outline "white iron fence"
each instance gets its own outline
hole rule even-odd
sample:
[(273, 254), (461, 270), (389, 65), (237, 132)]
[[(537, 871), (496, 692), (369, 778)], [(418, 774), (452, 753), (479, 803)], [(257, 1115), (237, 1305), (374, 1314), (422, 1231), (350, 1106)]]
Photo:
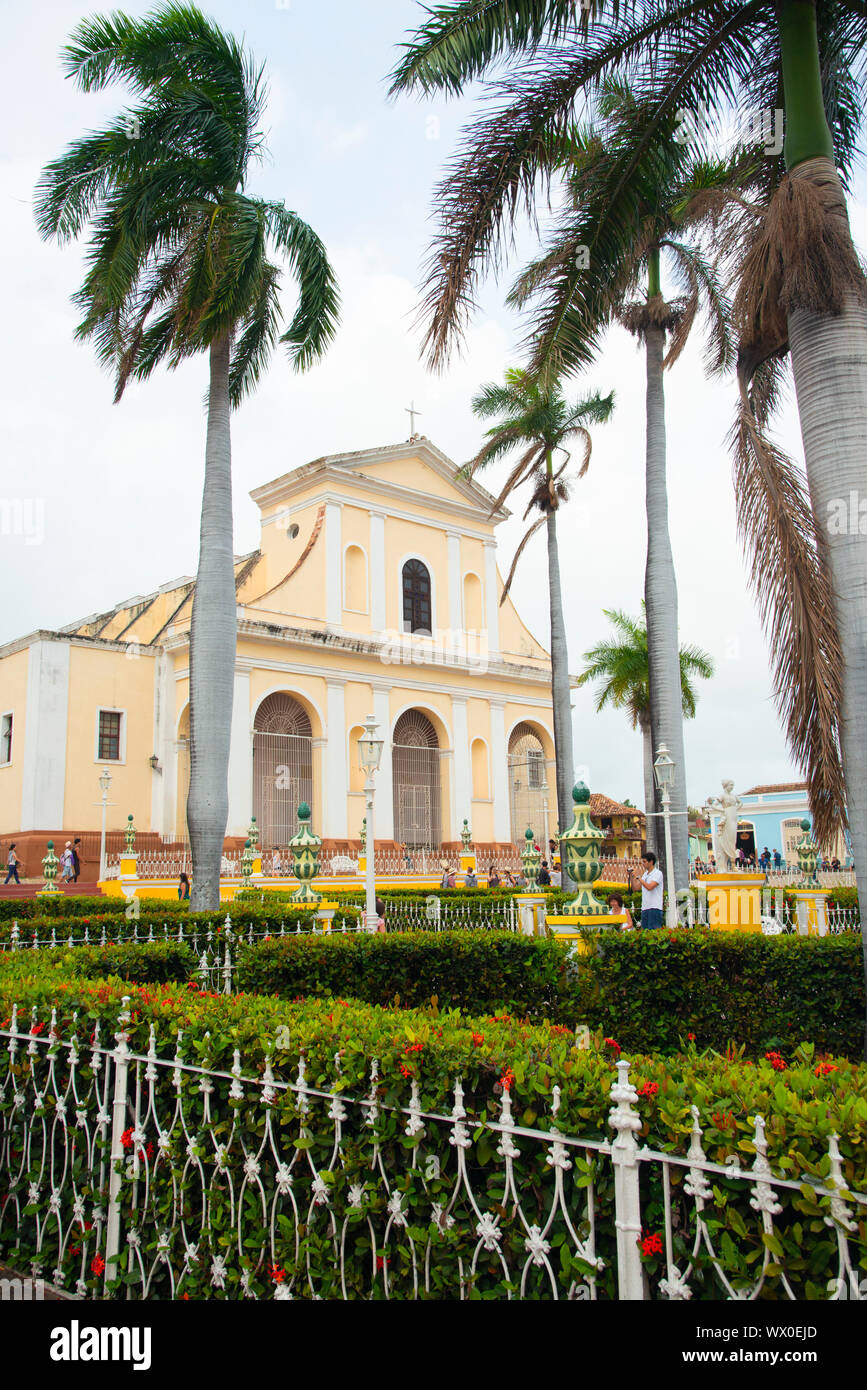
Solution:
[[(836, 1136), (828, 1141), (826, 1177), (771, 1171), (762, 1116), (755, 1116), (749, 1167), (735, 1154), (724, 1165), (707, 1161), (697, 1107), (685, 1156), (638, 1146), (642, 1120), (627, 1061), (619, 1061), (608, 1124), (614, 1135), (573, 1135), (557, 1128), (562, 1094), (557, 1086), (535, 1127), (516, 1123), (508, 1086), (492, 1108), (484, 1094), (466, 1095), (460, 1079), (436, 1110), (423, 1109), (416, 1080), (406, 1087), (406, 1102), (388, 1104), (377, 1061), (371, 1062), (366, 1095), (344, 1092), (338, 1052), (326, 1084), (311, 1085), (304, 1057), (286, 1060), (293, 1079), (282, 1078), (281, 1052), (269, 1049), (261, 1074), (247, 1075), (236, 1050), (230, 1070), (209, 1069), (190, 1061), (179, 1033), (174, 1058), (158, 1056), (152, 1027), (147, 1054), (129, 1050), (129, 999), (124, 999), (112, 1049), (102, 1042), (98, 1023), (91, 1037), (59, 1037), (55, 1011), (47, 1028), (33, 1009), (29, 1028), (19, 1029), (17, 1009), (0, 1037), (7, 1061), (0, 1075), (0, 1251), (5, 1261), (88, 1298), (465, 1299), (471, 1296), (549, 1300), (804, 1298), (812, 1249), (821, 1254), (817, 1297), (862, 1299), (857, 1230), (867, 1198), (846, 1188)], [(785, 1263), (776, 1253), (795, 1230), (807, 1258)], [(738, 1249), (725, 1226), (727, 1208), (741, 1213)], [(663, 1228), (649, 1240), (643, 1222), (651, 1210)]]

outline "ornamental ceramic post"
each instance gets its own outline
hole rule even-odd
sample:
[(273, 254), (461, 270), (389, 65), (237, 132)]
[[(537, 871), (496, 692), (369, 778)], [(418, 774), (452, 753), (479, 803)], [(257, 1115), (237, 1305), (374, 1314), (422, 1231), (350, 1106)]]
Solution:
[(317, 876), (319, 872), (318, 858), (323, 839), (313, 833), (310, 828), (311, 812), (309, 805), (303, 803), (298, 807), (299, 831), (289, 842), (289, 847), (293, 855), (295, 875), (299, 882), (299, 888), (292, 898), (293, 902), (315, 906), (319, 904), (321, 899), (319, 894), (313, 892), (309, 885)]
[(463, 826), (460, 837), (462, 846), (460, 858), (460, 868), (463, 873), (475, 868), (475, 857), (472, 842), (472, 833), (467, 819), (464, 819)]
[(595, 897), (591, 887), (600, 877), (601, 869), (600, 844), (604, 837), (603, 831), (592, 822), (590, 815), (590, 793), (585, 784), (579, 783), (573, 790), (574, 814), (572, 824), (559, 837), (562, 867), (579, 890), (577, 897), (564, 905), (564, 914), (571, 916), (608, 916), (608, 906)]
[(241, 884), (242, 890), (247, 890), (252, 888), (252, 877), (254, 858), (253, 847), (250, 839), (248, 838), (245, 843), (241, 858)]
[(823, 936), (828, 934), (827, 898), (829, 892), (821, 885), (817, 870), (819, 855), (818, 847), (813, 839), (810, 821), (806, 817), (800, 823), (803, 834), (796, 847), (802, 878), (792, 892), (796, 905), (798, 933)]
[(54, 843), (51, 839), (47, 845), (47, 854), (42, 860), (44, 880), (44, 885), (37, 896), (48, 895), (58, 895), (60, 891), (57, 887), (56, 880), (60, 862), (54, 851)]
[(137, 879), (137, 856), (135, 847), (136, 841), (136, 832), (133, 815), (129, 813), (124, 833), (125, 848), (120, 858), (120, 878), (122, 882)]
[(256, 817), (252, 816), (248, 834), (248, 839), (251, 849), (252, 857), (251, 876), (254, 882), (260, 881), (263, 877), (260, 838)]
[(521, 854), (524, 876), (526, 880), (527, 892), (535, 892), (542, 856), (541, 851), (535, 848), (533, 829), (528, 827), (525, 833), (525, 846)]

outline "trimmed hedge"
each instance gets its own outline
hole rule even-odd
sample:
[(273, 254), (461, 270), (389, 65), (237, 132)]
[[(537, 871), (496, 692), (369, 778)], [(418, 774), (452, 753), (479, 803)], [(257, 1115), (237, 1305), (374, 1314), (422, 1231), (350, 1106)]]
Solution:
[[(136, 920), (117, 913), (98, 913), (59, 924), (56, 917), (29, 918), (19, 922), (19, 942), (27, 948), (37, 936), (40, 944), (47, 944), (53, 930), (60, 945), (71, 929), (76, 938), (81, 936), (86, 925), (89, 937), (99, 939), (104, 924), (108, 938), (132, 940), (136, 932), (140, 940), (147, 937), (152, 927), (155, 937), (168, 924), (172, 932), (176, 931), (179, 921), (188, 936), (195, 930), (201, 932), (211, 928), (215, 934), (222, 934), (227, 914), (231, 917), (233, 931), (239, 936), (251, 925), (279, 931), (282, 923), (286, 931), (294, 931), (298, 925), (310, 929), (313, 919), (309, 911), (290, 910), (273, 912), (247, 904), (211, 912), (165, 914), (146, 911), (143, 903), (141, 915)], [(335, 920), (339, 925), (344, 918), (348, 924), (358, 922), (360, 911), (352, 905), (336, 913)], [(0, 942), (10, 942), (13, 921), (0, 922)], [(316, 924), (322, 929), (321, 921)]]
[(291, 1000), (300, 995), (347, 995), (373, 1005), (427, 1006), (435, 998), (441, 1008), (458, 1008), (466, 1012), (512, 1012), (539, 1020), (562, 1012), (558, 1007), (568, 973), (564, 951), (554, 941), (526, 937), (512, 932), (466, 930), (455, 931), (285, 938), (242, 946), (237, 954), (236, 988)]
[(862, 1053), (864, 1029), (863, 969), (860, 938), (854, 933), (822, 938), (693, 931), (593, 934), (591, 955), (570, 958), (559, 943), (496, 932), (465, 931), (277, 940), (243, 947), (238, 956), (237, 987), (290, 999), (300, 995), (341, 994), (376, 1004), (426, 1005), (435, 995), (441, 1006), (471, 1011), (504, 1009), (528, 1018), (601, 1029), (629, 1049), (676, 1051), (690, 1032), (700, 1044), (723, 1052), (731, 1043), (752, 1056), (803, 1042), (856, 1058)]
[[(479, 1118), (496, 1121), (505, 1084), (517, 1125), (551, 1128), (553, 1087), (561, 1088), (556, 1123), (562, 1134), (609, 1138), (614, 1050), (597, 1045), (581, 1052), (567, 1029), (431, 1011), (382, 1009), (345, 1001), (311, 1000), (293, 1005), (272, 998), (200, 996), (188, 987), (83, 979), (70, 974), (70, 953), (55, 953), (0, 961), (0, 1026), (7, 1026), (14, 1000), (25, 1035), (33, 1006), (43, 1035), (55, 1005), (59, 1038), (83, 1040), (82, 1069), (88, 1077), (87, 1041), (98, 1021), (103, 1042), (111, 1045), (123, 994), (131, 997), (131, 1049), (146, 1053), (152, 1024), (159, 1055), (171, 1058), (181, 1028), (184, 1059), (226, 1073), (238, 1048), (244, 1075), (263, 1075), (267, 1048), (275, 1080), (294, 1080), (303, 1053), (308, 1087), (327, 1091), (336, 1084), (335, 1053), (346, 1096), (369, 1096), (371, 1060), (377, 1058), (379, 1117), (372, 1129), (358, 1107), (347, 1104), (341, 1124), (341, 1160), (334, 1163), (335, 1126), (325, 1101), (310, 1094), (306, 1116), (293, 1093), (278, 1092), (269, 1107), (269, 1123), (286, 1160), (302, 1149), (294, 1180), (297, 1203), (285, 1196), (273, 1215), (253, 1193), (244, 1205), (243, 1247), (239, 1253), (230, 1185), (217, 1171), (216, 1140), (231, 1143), (231, 1170), (239, 1172), (244, 1153), (259, 1155), (268, 1192), (274, 1190), (274, 1163), (263, 1137), (263, 1104), (229, 1100), (223, 1083), (205, 1097), (195, 1072), (180, 1077), (187, 1129), (172, 1136), (157, 1165), (144, 1152), (156, 1149), (156, 1130), (146, 1113), (140, 1161), (149, 1181), (148, 1218), (134, 1218), (149, 1264), (162, 1234), (176, 1270), (183, 1263), (183, 1233), (171, 1222), (172, 1202), (184, 1174), (185, 1213), (196, 1226), (198, 1256), (174, 1291), (158, 1260), (151, 1298), (239, 1299), (243, 1271), (258, 1298), (272, 1298), (283, 1281), (303, 1301), (316, 1293), (327, 1298), (383, 1298), (386, 1263), (389, 1294), (399, 1300), (412, 1297), (414, 1264), (430, 1245), (433, 1299), (455, 1299), (462, 1270), (472, 1299), (517, 1296), (495, 1256), (479, 1255), (478, 1215), (460, 1194), (451, 1228), (437, 1222), (435, 1203), (446, 1209), (455, 1190), (456, 1155), (451, 1126), (428, 1118), (451, 1113), (455, 1078), (461, 1077), (470, 1147), (465, 1153), (477, 1208), (498, 1218), (502, 1249), (513, 1270), (527, 1267), (526, 1230), (504, 1201), (503, 1165), (496, 1153), (497, 1135), (477, 1128)], [(808, 1047), (780, 1066), (702, 1054), (689, 1045), (676, 1057), (633, 1056), (630, 1075), (639, 1090), (640, 1144), (685, 1156), (696, 1105), (708, 1160), (719, 1163), (738, 1153), (745, 1168), (753, 1161), (753, 1116), (765, 1116), (769, 1163), (792, 1178), (825, 1177), (829, 1136), (838, 1133), (845, 1182), (857, 1192), (867, 1189), (867, 1068), (839, 1060), (822, 1064)], [(803, 1188), (782, 1193), (771, 1246), (750, 1203), (751, 1184), (719, 1178), (705, 1211), (724, 1270), (737, 1288), (750, 1285), (769, 1247), (773, 1251), (762, 1298), (785, 1298), (784, 1274), (797, 1298), (823, 1300), (838, 1269), (837, 1235), (824, 1221), (829, 1211)], [(18, 1198), (21, 1218), (0, 1224), (0, 1257), (25, 1266), (34, 1253), (35, 1218), (45, 1226), (42, 1262), (69, 1286), (82, 1277), (91, 1297), (102, 1297), (101, 1278), (90, 1273), (95, 1237), (74, 1224), (79, 1246), (59, 1247), (57, 1222), (48, 1218), (49, 1186), (25, 1204), (40, 1161), (34, 1154), (34, 1166), (3, 1173), (4, 1202)], [(574, 1217), (582, 1188), (593, 1172), (599, 1296), (617, 1297), (612, 1164), (572, 1155), (568, 1192)], [(546, 1145), (519, 1134), (511, 1171), (526, 1219), (544, 1227), (561, 1174), (546, 1161)], [(552, 1272), (561, 1298), (590, 1272), (559, 1220), (550, 1231)], [(694, 1240), (694, 1202), (684, 1194), (685, 1169), (674, 1169), (671, 1188), (675, 1264), (685, 1269)], [(648, 1235), (662, 1230), (664, 1195), (658, 1167), (647, 1165), (642, 1182), (642, 1222)], [(693, 1302), (723, 1298), (703, 1249), (691, 1280)], [(158, 1114), (172, 1115), (177, 1099), (172, 1068), (159, 1069)], [(407, 1134), (406, 1111), (414, 1081), (426, 1119), (421, 1135)], [(545, 1272), (532, 1269), (524, 1299), (552, 1297)], [(212, 1204), (208, 1224), (198, 1230), (198, 1165)], [(314, 1173), (327, 1183), (328, 1209), (318, 1213), (308, 1194)], [(1, 1104), (14, 1148), (20, 1116), (10, 1090)], [(408, 1224), (390, 1221), (382, 1166)], [(342, 1289), (331, 1231), (337, 1217), (348, 1284)], [(863, 1226), (849, 1237), (854, 1260), (867, 1271)], [(119, 1200), (127, 1223), (133, 1165), (125, 1163)], [(666, 1270), (658, 1254), (643, 1259), (653, 1287)], [(217, 1254), (226, 1262), (225, 1288), (216, 1288), (210, 1269)], [(55, 1093), (46, 1086), (44, 1102), (49, 1133)], [(197, 1137), (195, 1165), (187, 1153), (187, 1132)], [(127, 1287), (118, 1280), (109, 1291), (124, 1299)], [(29, 1061), (23, 1048), (17, 1064), (22, 1078)], [(349, 1190), (354, 1182), (363, 1191), (362, 1206)]]
[(861, 936), (849, 932), (824, 938), (783, 935), (767, 938), (757, 934), (720, 931), (602, 933), (593, 954), (581, 962), (578, 994), (581, 1019), (612, 1033), (624, 1047), (668, 1051), (693, 1032), (700, 1046), (723, 1051), (731, 1041), (753, 1055), (807, 1041), (820, 1048), (857, 1058), (863, 1050), (865, 1006)]

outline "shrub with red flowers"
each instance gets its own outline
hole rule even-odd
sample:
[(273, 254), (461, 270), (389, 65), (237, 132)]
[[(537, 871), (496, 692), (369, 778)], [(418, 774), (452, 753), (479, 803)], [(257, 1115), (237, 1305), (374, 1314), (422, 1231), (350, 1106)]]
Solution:
[(641, 1245), (643, 1255), (646, 1259), (663, 1253), (663, 1242), (661, 1234), (657, 1233), (646, 1234), (642, 1240)]
[(765, 1053), (765, 1060), (769, 1061), (774, 1070), (779, 1071), (785, 1071), (787, 1065), (785, 1060), (779, 1052), (771, 1050)]
[(659, 1083), (653, 1082), (646, 1082), (637, 1088), (637, 1094), (641, 1097), (645, 1097), (649, 1098), (655, 1096), (659, 1091)]
[(101, 1255), (97, 1254), (91, 1261), (90, 1268), (93, 1274), (98, 1277), (103, 1274), (106, 1266), (105, 1261)]

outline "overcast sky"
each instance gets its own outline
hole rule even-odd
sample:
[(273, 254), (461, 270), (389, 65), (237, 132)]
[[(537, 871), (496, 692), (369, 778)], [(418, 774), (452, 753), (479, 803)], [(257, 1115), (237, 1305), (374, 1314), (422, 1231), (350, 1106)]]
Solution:
[[(414, 0), (238, 0), (204, 6), (220, 24), (242, 37), (269, 75), (268, 158), (251, 180), (250, 191), (284, 200), (319, 231), (338, 269), (344, 308), (339, 337), (324, 363), (300, 378), (277, 356), (264, 383), (233, 419), (236, 549), (240, 555), (258, 546), (258, 514), (249, 490), (322, 454), (385, 445), (407, 438), (410, 399), (423, 411), (417, 427), (458, 463), (475, 454), (482, 435), (469, 407), (473, 392), (516, 361), (517, 323), (501, 308), (504, 286), (487, 285), (462, 358), (444, 376), (432, 377), (420, 361), (413, 317), (430, 228), (430, 194), (470, 104), (386, 102), (386, 80), (400, 40), (421, 12)], [(84, 96), (62, 77), (58, 51), (77, 21), (99, 8), (61, 0), (44, 0), (37, 6), (8, 7), (4, 17), (0, 192), (3, 200), (2, 339), (4, 499), (21, 499), (31, 535), (0, 535), (3, 582), (0, 643), (40, 628), (56, 628), (196, 570), (204, 448), (205, 358), (131, 388), (118, 407), (89, 346), (75, 343), (71, 295), (82, 279), (82, 247), (43, 245), (34, 228), (31, 195), (41, 166), (125, 103), (121, 89)], [(717, 662), (717, 676), (703, 687), (697, 717), (686, 729), (689, 798), (699, 803), (729, 775), (738, 787), (797, 779), (774, 709), (767, 654), (737, 540), (727, 435), (733, 415), (735, 383), (705, 380), (698, 338), (666, 378), (670, 520), (679, 588), (681, 641), (701, 644)], [(606, 634), (603, 607), (639, 612), (645, 566), (643, 356), (629, 336), (613, 331), (594, 370), (571, 389), (616, 390), (613, 423), (596, 431), (592, 463), (559, 522), (571, 669), (580, 670), (582, 653)], [(641, 742), (620, 712), (594, 713), (591, 693), (576, 694), (574, 751), (593, 789), (642, 801)], [(526, 551), (513, 591), (519, 612), (541, 641), (548, 642), (545, 547), (542, 535)], [(503, 574), (522, 532), (520, 511), (498, 531)], [(780, 419), (780, 442), (801, 458), (797, 419), (790, 399)], [(858, 241), (867, 241), (867, 209), (861, 184), (851, 212)], [(131, 2), (118, 7), (138, 15), (153, 6)]]

